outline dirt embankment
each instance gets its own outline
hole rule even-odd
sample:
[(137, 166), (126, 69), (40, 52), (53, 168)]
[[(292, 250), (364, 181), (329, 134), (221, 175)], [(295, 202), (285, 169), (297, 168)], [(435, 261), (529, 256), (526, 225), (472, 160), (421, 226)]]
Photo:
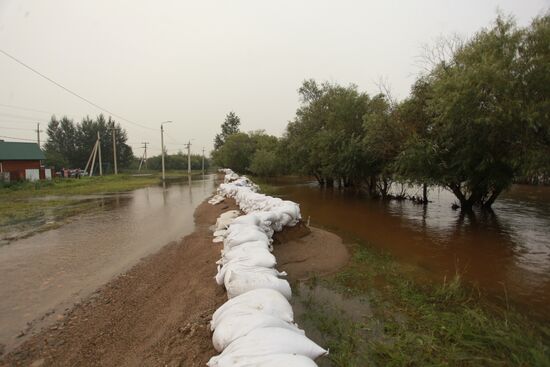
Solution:
[[(0, 359), (0, 366), (204, 366), (208, 359), (216, 353), (212, 346), (208, 322), (212, 314), (226, 299), (225, 291), (214, 282), (215, 262), (219, 257), (220, 246), (212, 244), (212, 237), (209, 227), (222, 212), (238, 208), (232, 199), (216, 206), (202, 203), (195, 212), (196, 231), (176, 243), (169, 244), (156, 254), (150, 256), (126, 273), (119, 276), (62, 316), (56, 324), (33, 336), (14, 351)], [(288, 271), (290, 279), (302, 279), (312, 275), (334, 272), (346, 263), (348, 256), (346, 248), (338, 237), (327, 232), (313, 228), (310, 234), (307, 227), (301, 225), (277, 235), (275, 253), (279, 263), (278, 269)]]

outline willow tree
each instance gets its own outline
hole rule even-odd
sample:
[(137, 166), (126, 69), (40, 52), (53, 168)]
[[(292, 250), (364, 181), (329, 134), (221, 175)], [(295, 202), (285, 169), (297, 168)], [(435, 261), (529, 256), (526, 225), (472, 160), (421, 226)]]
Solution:
[(520, 62), (519, 50), (523, 39), (523, 31), (517, 28), (512, 20), (499, 17), (492, 28), (480, 32), (456, 52), (450, 62), (444, 62), (435, 68), (430, 76), (430, 96), (427, 102), (427, 111), (432, 120), (429, 144), (431, 148), (426, 151), (430, 156), (433, 179), (453, 192), (459, 201), (462, 208), (469, 211), (475, 204), (489, 209), (502, 191), (510, 185), (519, 167), (518, 155), (522, 148), (525, 125), (521, 118), (524, 102), (521, 95), (522, 85), (519, 68)]
[(369, 99), (368, 94), (359, 92), (356, 86), (345, 87), (328, 83), (320, 85), (313, 80), (306, 80), (299, 90), (302, 105), (297, 110), (295, 119), (288, 124), (284, 139), (288, 149), (293, 152), (295, 158), (292, 163), (295, 172), (315, 176), (321, 185), (331, 186), (336, 182), (340, 182), (348, 186), (358, 183), (362, 178), (363, 165), (361, 140), (364, 134), (362, 117), (366, 112)]

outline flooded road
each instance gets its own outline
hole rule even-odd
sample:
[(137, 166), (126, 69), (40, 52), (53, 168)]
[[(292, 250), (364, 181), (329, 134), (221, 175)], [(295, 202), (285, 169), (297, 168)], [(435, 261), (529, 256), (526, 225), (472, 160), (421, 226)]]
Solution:
[(38, 326), (55, 320), (65, 309), (86, 296), (115, 276), (122, 273), (144, 257), (155, 252), (168, 243), (194, 231), (194, 209), (214, 191), (214, 176), (207, 176), (205, 180), (194, 180), (190, 183), (172, 184), (164, 190), (160, 187), (151, 187), (124, 193), (83, 197), (82, 200), (95, 200), (103, 210), (82, 215), (63, 226), (0, 247), (0, 343), (10, 348), (22, 339), (22, 335), (36, 330)]
[(550, 226), (550, 187), (539, 187), (515, 185), (494, 204), (494, 214), (464, 215), (450, 208), (455, 199), (452, 194), (444, 190), (432, 190), (429, 195), (432, 202), (426, 207), (409, 201), (381, 202), (334, 190), (322, 190), (313, 183), (295, 183), (269, 182), (279, 187), (278, 195), (300, 203), (303, 219), (311, 218), (311, 224), (324, 227), (333, 230), (349, 240), (360, 240), (393, 255), (416, 276), (425, 277), (439, 281), (452, 276), (458, 271), (466, 280), (483, 290), (492, 297), (504, 302), (509, 301), (519, 305), (529, 313), (550, 320)]

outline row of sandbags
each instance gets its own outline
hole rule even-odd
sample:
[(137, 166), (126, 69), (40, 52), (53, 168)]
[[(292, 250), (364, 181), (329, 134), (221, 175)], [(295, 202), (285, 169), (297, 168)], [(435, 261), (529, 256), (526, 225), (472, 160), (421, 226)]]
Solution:
[[(272, 234), (286, 225), (295, 225), (300, 219), (300, 212), (297, 204), (257, 194), (257, 187), (248, 178), (239, 176), (230, 170), (224, 170), (225, 174), (224, 182), (218, 190), (219, 197), (234, 197), (241, 208), (246, 214), (242, 215), (237, 211), (229, 211), (220, 215), (216, 223), (214, 234), (214, 242), (223, 242), (222, 256), (218, 262), (217, 284), (225, 286), (229, 300), (214, 313), (211, 323), (213, 345), (220, 354), (211, 358), (208, 363), (209, 367), (280, 366), (311, 367), (316, 366), (314, 359), (328, 352), (306, 337), (304, 332), (294, 322), (292, 308), (289, 302), (292, 294), (289, 283), (281, 277), (287, 274), (275, 270), (276, 260), (272, 253)], [(210, 202), (214, 205), (222, 200), (215, 197)], [(259, 207), (270, 209), (250, 209)]]

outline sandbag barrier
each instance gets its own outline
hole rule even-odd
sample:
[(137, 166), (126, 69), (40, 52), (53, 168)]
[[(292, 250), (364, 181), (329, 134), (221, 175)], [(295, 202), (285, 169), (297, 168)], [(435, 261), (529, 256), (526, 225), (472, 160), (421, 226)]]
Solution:
[(216, 278), (217, 284), (225, 286), (229, 300), (214, 312), (210, 325), (213, 332), (212, 338), (213, 346), (220, 354), (211, 358), (207, 364), (210, 367), (269, 366), (310, 367), (317, 366), (314, 360), (328, 352), (306, 337), (304, 332), (294, 322), (293, 310), (289, 302), (292, 295), (290, 286), (287, 280), (280, 278), (286, 274), (275, 269), (276, 260), (272, 253), (272, 237), (275, 231), (280, 231), (285, 226), (295, 226), (301, 219), (299, 205), (293, 202), (260, 194), (258, 186), (246, 177), (238, 175), (229, 169), (224, 169), (224, 183), (220, 184), (216, 195), (208, 201), (211, 205), (217, 205), (227, 197), (234, 198), (244, 215), (235, 210), (223, 213), (216, 221), (213, 243), (223, 243)]

